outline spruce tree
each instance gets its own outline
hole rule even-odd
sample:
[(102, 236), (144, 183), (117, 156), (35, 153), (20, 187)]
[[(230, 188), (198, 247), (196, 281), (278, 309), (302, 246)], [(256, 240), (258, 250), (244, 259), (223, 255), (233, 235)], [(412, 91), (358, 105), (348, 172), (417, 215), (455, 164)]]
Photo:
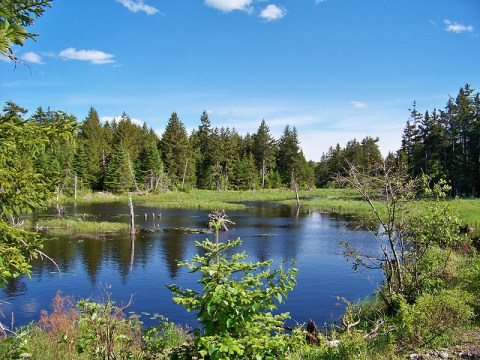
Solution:
[(132, 166), (126, 149), (120, 145), (115, 148), (108, 166), (104, 181), (104, 188), (109, 191), (116, 193), (124, 193), (133, 189), (134, 179), (132, 171), (131, 172)]
[(195, 166), (192, 152), (188, 136), (184, 124), (181, 122), (176, 113), (172, 113), (161, 139), (160, 145), (162, 158), (166, 173), (173, 185), (181, 189), (185, 182), (191, 185), (195, 183)]
[(83, 179), (89, 187), (95, 190), (101, 189), (101, 185), (104, 172), (106, 166), (105, 159), (105, 151), (104, 146), (103, 131), (97, 111), (92, 107), (91, 107), (87, 116), (81, 126), (79, 137), (80, 146), (83, 146), (87, 161), (87, 171), (85, 174)]
[(284, 130), (283, 134), (279, 140), (278, 144), (277, 165), (278, 170), (282, 179), (282, 183), (286, 186), (292, 186), (297, 180), (301, 165), (302, 153), (301, 155), (300, 145), (297, 132), (295, 127), (291, 130), (288, 124)]
[(275, 139), (271, 136), (269, 128), (263, 119), (256, 133), (253, 136), (253, 154), (255, 159), (256, 165), (258, 170), (261, 175), (261, 185), (263, 189), (265, 186), (265, 179), (269, 172), (269, 170), (275, 167), (275, 162), (276, 144)]

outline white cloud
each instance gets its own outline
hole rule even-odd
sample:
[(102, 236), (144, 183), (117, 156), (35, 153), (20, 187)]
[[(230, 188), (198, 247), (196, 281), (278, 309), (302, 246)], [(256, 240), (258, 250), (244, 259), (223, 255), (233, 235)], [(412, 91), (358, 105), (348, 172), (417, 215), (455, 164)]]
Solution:
[(326, 0), (315, 0), (315, 4), (319, 4), (328, 1)]
[(468, 26), (454, 22), (452, 22), (449, 20), (445, 19), (444, 21), (445, 25), (446, 25), (445, 30), (449, 32), (459, 33), (468, 32), (473, 32), (474, 30), (473, 26), (470, 25)]
[(149, 15), (153, 15), (160, 12), (159, 11), (159, 10), (154, 7), (151, 6), (146, 4), (141, 0), (118, 0), (116, 1), (120, 3), (130, 11), (135, 13), (141, 11), (142, 11)]
[(64, 59), (73, 60), (87, 61), (93, 64), (103, 64), (112, 63), (116, 62), (113, 59), (114, 55), (106, 53), (101, 51), (95, 50), (77, 50), (74, 48), (67, 48), (59, 53), (59, 56)]
[(273, 4), (269, 4), (266, 8), (262, 10), (259, 16), (264, 19), (268, 21), (272, 21), (280, 19), (286, 15), (287, 11), (283, 8), (277, 6)]
[(226, 12), (230, 12), (236, 10), (249, 11), (251, 10), (250, 6), (252, 2), (252, 0), (205, 0), (205, 5), (209, 6), (216, 9)]
[(354, 107), (359, 108), (365, 108), (367, 107), (367, 103), (360, 101), (352, 101), (351, 103)]
[(37, 64), (44, 64), (44, 63), (41, 56), (33, 52), (27, 52), (21, 56), (21, 59), (27, 62)]

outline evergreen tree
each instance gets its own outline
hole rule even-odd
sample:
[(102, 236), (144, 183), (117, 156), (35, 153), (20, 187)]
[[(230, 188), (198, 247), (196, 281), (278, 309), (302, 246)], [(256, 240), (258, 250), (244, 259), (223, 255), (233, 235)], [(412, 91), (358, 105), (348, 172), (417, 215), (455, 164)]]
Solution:
[(271, 136), (269, 128), (263, 119), (257, 131), (257, 132), (253, 137), (253, 152), (256, 164), (258, 170), (261, 175), (261, 185), (263, 189), (265, 186), (265, 179), (267, 175), (268, 177), (269, 170), (275, 167), (275, 163), (276, 145), (275, 139)]
[(160, 145), (162, 158), (167, 175), (174, 186), (181, 188), (186, 183), (193, 185), (195, 182), (195, 166), (192, 152), (188, 136), (185, 127), (178, 117), (176, 113), (172, 113), (161, 139)]
[(113, 152), (111, 160), (108, 165), (107, 171), (105, 175), (104, 184), (104, 188), (109, 191), (116, 193), (124, 193), (133, 189), (134, 181), (132, 170), (132, 165), (127, 152), (122, 146), (117, 146)]
[(35, 40), (38, 35), (33, 33), (28, 32), (26, 28), (34, 23), (35, 19), (43, 15), (47, 7), (51, 7), (51, 1), (47, 0), (2, 0), (0, 10), (0, 55), (8, 58), (14, 61), (18, 60), (13, 51), (14, 45), (23, 46), (27, 39)]
[(378, 144), (379, 138), (373, 138), (367, 135), (361, 142), (361, 157), (359, 160), (358, 165), (362, 168), (364, 172), (369, 172), (373, 169), (376, 169), (376, 164), (383, 163), (383, 157), (379, 149)]
[(422, 120), (422, 115), (416, 110), (416, 102), (414, 102), (411, 110), (410, 108), (410, 117), (408, 120), (402, 136), (402, 144), (401, 149), (405, 154), (407, 161), (408, 171), (411, 176), (419, 176), (422, 172), (423, 161), (424, 157), (422, 153), (422, 143), (420, 133), (418, 127)]
[(234, 176), (234, 170), (238, 164), (243, 153), (242, 149), (243, 145), (242, 137), (238, 134), (236, 130), (222, 127), (219, 132), (221, 147), (220, 158), (221, 158), (220, 162), (221, 176), (220, 189), (227, 190), (230, 188), (231, 180)]
[(289, 125), (287, 125), (284, 130), (283, 134), (279, 140), (278, 144), (277, 165), (278, 170), (284, 185), (289, 186), (293, 185), (297, 180), (300, 171), (302, 155), (297, 132), (295, 127), (291, 131)]
[(145, 147), (140, 157), (141, 161), (141, 168), (142, 178), (141, 178), (144, 189), (148, 191), (156, 190), (159, 188), (163, 188), (164, 182), (163, 165), (160, 153), (155, 143), (152, 142), (148, 142)]
[(88, 162), (87, 155), (84, 148), (83, 144), (77, 144), (75, 151), (73, 162), (73, 171), (77, 176), (77, 182), (79, 187), (83, 189), (85, 183), (84, 179), (88, 177), (88, 170), (87, 166)]
[(211, 188), (212, 176), (214, 173), (214, 166), (216, 145), (214, 134), (207, 112), (203, 111), (200, 121), (201, 122), (196, 133), (192, 137), (192, 144), (196, 151), (196, 168), (197, 186), (200, 188)]
[(132, 164), (136, 162), (142, 150), (142, 145), (145, 140), (142, 128), (132, 122), (131, 118), (124, 112), (118, 122), (114, 132), (113, 133), (113, 145), (115, 146), (120, 144), (124, 148), (128, 155)]
[(104, 172), (106, 168), (105, 150), (104, 145), (103, 131), (97, 111), (92, 107), (91, 107), (87, 116), (82, 124), (80, 129), (79, 140), (80, 146), (82, 146), (86, 155), (87, 163), (87, 171), (84, 175), (83, 179), (89, 187), (95, 190), (101, 189), (101, 185)]
[[(47, 142), (36, 160), (36, 164), (38, 171), (43, 173), (47, 178), (54, 179), (59, 179), (56, 188), (51, 191), (67, 192), (73, 188), (73, 183), (74, 173), (72, 169), (75, 150), (76, 145), (73, 137), (60, 141), (51, 141)], [(76, 123), (76, 118), (61, 111), (52, 111), (49, 107), (46, 113), (40, 106), (29, 120), (37, 123), (42, 126), (52, 125), (58, 127), (64, 126), (65, 124)]]
[(232, 182), (235, 188), (239, 190), (247, 190), (256, 189), (258, 182), (258, 173), (255, 164), (254, 158), (252, 154), (248, 153), (249, 154), (244, 154), (242, 158), (238, 163), (235, 168), (234, 175)]

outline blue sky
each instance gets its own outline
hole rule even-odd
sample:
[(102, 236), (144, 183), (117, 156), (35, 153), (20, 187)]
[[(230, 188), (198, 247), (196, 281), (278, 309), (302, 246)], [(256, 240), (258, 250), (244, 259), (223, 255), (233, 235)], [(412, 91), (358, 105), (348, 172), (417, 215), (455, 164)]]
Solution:
[(53, 5), (29, 30), (40, 34), (37, 40), (15, 48), (16, 55), (29, 66), (0, 60), (0, 103), (11, 100), (33, 112), (39, 106), (68, 111), (82, 121), (92, 105), (103, 119), (119, 117), (123, 112), (161, 133), (172, 112), (176, 112), (189, 131), (199, 126), (202, 110), (208, 111), (213, 126), (235, 127), (240, 134), (255, 133), (263, 118), (278, 139), (286, 125), (296, 126), (306, 158), (315, 161), (331, 146), (367, 136), (380, 137), (380, 147), (383, 153), (397, 150), (412, 102), (416, 100), (419, 111), (443, 108), (449, 96), (455, 96), (460, 87), (468, 83), (480, 92), (480, 0), (81, 0), (54, 0)]

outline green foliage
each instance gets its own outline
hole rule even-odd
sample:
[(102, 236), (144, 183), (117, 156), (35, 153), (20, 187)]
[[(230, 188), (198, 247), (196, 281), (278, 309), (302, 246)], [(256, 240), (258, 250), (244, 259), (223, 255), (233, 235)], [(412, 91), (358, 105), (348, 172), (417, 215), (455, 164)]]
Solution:
[(173, 185), (181, 189), (186, 182), (194, 183), (195, 170), (192, 151), (184, 124), (181, 122), (176, 113), (172, 113), (161, 139), (160, 145), (162, 158), (165, 170)]
[[(412, 179), (400, 168), (395, 168), (386, 161), (378, 164), (377, 169), (366, 173), (354, 166), (350, 167), (347, 177), (339, 177), (342, 184), (347, 184), (356, 190), (370, 206), (372, 223), (379, 223), (379, 229), (374, 235), (374, 240), (378, 245), (379, 255), (373, 256), (363, 254), (353, 246), (344, 242), (346, 248), (345, 255), (353, 259), (354, 270), (360, 267), (383, 269), (386, 278), (380, 292), (390, 311), (395, 311), (394, 301), (397, 295), (404, 296), (409, 303), (414, 303), (416, 299), (426, 288), (441, 284), (445, 277), (445, 273), (440, 273), (426, 264), (434, 259), (430, 256), (431, 249), (439, 248), (449, 250), (438, 254), (436, 261), (445, 269), (450, 259), (449, 254), (457, 247), (460, 241), (458, 233), (458, 220), (451, 210), (448, 203), (440, 201), (445, 195), (449, 188), (443, 181), (438, 182), (433, 188), (429, 188), (425, 177)], [(426, 200), (422, 203), (418, 202), (419, 194)], [(384, 203), (382, 207), (378, 206), (377, 201)]]
[(26, 27), (32, 25), (34, 21), (44, 13), (46, 8), (51, 6), (51, 1), (45, 0), (3, 0), (0, 4), (0, 55), (4, 56), (16, 61), (17, 59), (14, 55), (12, 48), (13, 45), (19, 45), (21, 46), (29, 39), (35, 40), (37, 34), (31, 33), (26, 30)]
[(78, 353), (86, 353), (91, 358), (113, 359), (120, 358), (129, 358), (133, 355), (134, 342), (136, 338), (141, 336), (139, 332), (139, 327), (136, 318), (126, 320), (124, 310), (127, 306), (121, 307), (115, 306), (115, 304), (110, 298), (110, 294), (106, 291), (106, 300), (102, 303), (97, 303), (86, 300), (80, 300), (77, 304), (80, 313), (78, 323), (79, 330), (77, 350)]
[(134, 175), (131, 161), (126, 151), (123, 147), (119, 146), (113, 152), (111, 161), (109, 162), (107, 171), (105, 175), (104, 186), (106, 190), (116, 193), (124, 193), (133, 189), (134, 183)]
[(148, 191), (154, 191), (159, 188), (163, 188), (165, 184), (163, 169), (163, 165), (160, 153), (155, 142), (147, 142), (144, 147), (140, 156), (140, 169), (141, 175), (139, 178), (139, 182), (143, 183), (144, 189)]
[(217, 242), (212, 244), (208, 239), (196, 245), (206, 253), (202, 256), (196, 254), (191, 262), (180, 263), (180, 265), (189, 268), (191, 272), (199, 272), (201, 276), (199, 283), (202, 287), (202, 291), (182, 290), (176, 285), (167, 286), (174, 295), (173, 299), (175, 303), (183, 305), (188, 311), (195, 311), (197, 319), (204, 328), (195, 330), (195, 347), (200, 357), (212, 359), (272, 358), (283, 358), (287, 352), (299, 344), (300, 338), (296, 335), (286, 335), (283, 330), (283, 323), (289, 317), (288, 313), (274, 315), (273, 312), (284, 299), (295, 284), (296, 269), (292, 268), (270, 271), (271, 261), (252, 263), (241, 260), (246, 258), (245, 253), (237, 253), (227, 257), (226, 253), (241, 244), (240, 239), (223, 243), (218, 243), (218, 231), (223, 223), (219, 221), (211, 223), (217, 232)]
[(18, 229), (19, 218), (20, 214), (40, 205), (44, 205), (52, 196), (52, 191), (60, 181), (60, 176), (46, 173), (37, 166), (37, 161), (45, 151), (47, 145), (61, 143), (72, 138), (77, 126), (73, 118), (68, 116), (62, 117), (62, 121), (55, 121), (44, 124), (34, 121), (25, 121), (21, 116), (27, 112), (13, 103), (7, 103), (3, 114), (0, 115), (0, 285), (9, 278), (30, 273), (29, 260), (38, 256), (41, 246), (38, 236)]
[[(32, 353), (32, 349), (30, 343), (30, 338), (33, 334), (33, 329), (31, 325), (30, 325), (19, 328), (16, 333), (12, 333), (10, 336), (6, 336), (2, 339), (0, 336), (0, 360), (15, 360), (30, 357)], [(0, 330), (4, 330), (1, 327)]]
[(419, 176), (427, 173), (435, 182), (442, 178), (447, 179), (452, 185), (452, 194), (461, 196), (465, 195), (478, 196), (480, 192), (480, 167), (479, 163), (480, 151), (478, 144), (480, 138), (479, 121), (480, 93), (476, 93), (470, 85), (466, 85), (460, 88), (458, 94), (448, 100), (444, 110), (421, 113), (417, 110), (417, 104), (414, 102), (402, 136), (402, 146), (398, 155), (405, 163), (411, 176)]
[(186, 330), (179, 327), (162, 316), (156, 314), (152, 319), (158, 319), (159, 321), (158, 325), (149, 327), (143, 331), (142, 338), (143, 348), (145, 353), (144, 358), (149, 359), (154, 359), (158, 358), (158, 355), (164, 353), (166, 349), (174, 349), (187, 342), (191, 342), (190, 336), (186, 334)]
[(417, 299), (416, 303), (411, 305), (401, 299), (400, 306), (397, 317), (397, 339), (402, 346), (409, 348), (421, 347), (428, 346), (458, 327), (465, 326), (474, 315), (472, 307), (473, 296), (464, 291), (458, 290), (447, 290), (443, 289), (435, 293), (422, 295)]
[(99, 116), (97, 112), (94, 108), (90, 108), (89, 113), (82, 123), (78, 137), (79, 145), (77, 149), (78, 157), (79, 174), (83, 174), (82, 178), (89, 187), (95, 189), (99, 189), (106, 170), (106, 157), (108, 152), (106, 148), (106, 141), (104, 141), (104, 130), (101, 125)]
[(287, 124), (281, 137), (278, 142), (277, 164), (277, 168), (281, 177), (283, 185), (290, 186), (298, 180), (302, 166), (302, 160), (305, 161), (303, 154), (301, 151), (300, 144), (297, 131), (295, 127), (291, 130)]
[(339, 345), (336, 347), (331, 347), (328, 352), (328, 358), (338, 360), (366, 360), (369, 358), (367, 354), (367, 343), (363, 337), (363, 334), (358, 332), (353, 332), (349, 333), (344, 333), (339, 339)]
[(315, 170), (315, 182), (318, 187), (327, 187), (331, 185), (333, 178), (339, 174), (346, 175), (349, 166), (354, 166), (362, 172), (368, 173), (375, 168), (377, 164), (383, 160), (378, 145), (379, 138), (372, 138), (368, 136), (358, 142), (355, 138), (346, 144), (345, 148), (341, 148), (339, 144), (335, 147), (330, 147), (327, 153), (323, 155)]
[(261, 183), (263, 189), (266, 185), (265, 182), (268, 175), (275, 166), (275, 161), (276, 143), (275, 139), (271, 136), (269, 127), (263, 119), (257, 131), (257, 132), (253, 137), (253, 147), (252, 152), (254, 156), (257, 168), (260, 172), (261, 176)]
[(256, 189), (258, 185), (258, 173), (254, 161), (253, 157), (251, 153), (244, 155), (242, 159), (238, 164), (234, 172), (234, 178), (233, 182), (236, 189), (243, 190), (249, 190)]
[(30, 275), (31, 269), (30, 261), (39, 255), (38, 251), (42, 248), (42, 243), (37, 234), (25, 231), (1, 222), (0, 223), (0, 288), (4, 287), (6, 281), (11, 278), (15, 278), (23, 274)]

